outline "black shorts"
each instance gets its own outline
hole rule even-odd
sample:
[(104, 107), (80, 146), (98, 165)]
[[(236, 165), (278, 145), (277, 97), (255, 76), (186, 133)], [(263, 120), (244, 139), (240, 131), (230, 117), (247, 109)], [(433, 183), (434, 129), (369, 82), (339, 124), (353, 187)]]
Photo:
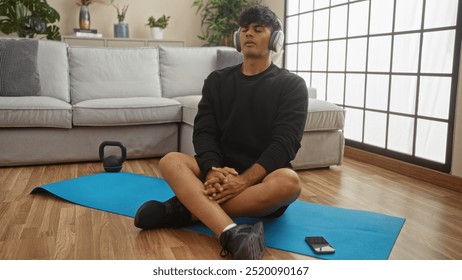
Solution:
[(283, 206), (279, 208), (275, 211), (274, 212), (262, 217), (263, 218), (277, 218), (283, 215), (286, 210), (287, 209), (289, 205), (285, 205), (287, 206)]

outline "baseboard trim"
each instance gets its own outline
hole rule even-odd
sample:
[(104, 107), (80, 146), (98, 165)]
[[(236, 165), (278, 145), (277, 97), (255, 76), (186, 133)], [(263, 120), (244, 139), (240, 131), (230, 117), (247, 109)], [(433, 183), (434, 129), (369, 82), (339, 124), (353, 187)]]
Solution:
[(387, 157), (362, 150), (348, 146), (345, 146), (344, 156), (346, 157), (377, 166), (414, 178), (446, 188), (458, 192), (462, 193), (462, 178), (448, 174), (412, 164)]

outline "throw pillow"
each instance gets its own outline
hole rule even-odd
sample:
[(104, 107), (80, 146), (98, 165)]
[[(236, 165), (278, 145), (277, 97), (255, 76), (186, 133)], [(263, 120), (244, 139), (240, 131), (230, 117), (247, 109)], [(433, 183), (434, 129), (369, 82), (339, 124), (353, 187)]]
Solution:
[(243, 54), (235, 50), (217, 50), (217, 69), (220, 69), (232, 66), (239, 64), (243, 62)]
[(4, 39), (0, 41), (0, 96), (33, 96), (40, 95), (40, 79), (37, 67), (38, 40), (28, 40)]

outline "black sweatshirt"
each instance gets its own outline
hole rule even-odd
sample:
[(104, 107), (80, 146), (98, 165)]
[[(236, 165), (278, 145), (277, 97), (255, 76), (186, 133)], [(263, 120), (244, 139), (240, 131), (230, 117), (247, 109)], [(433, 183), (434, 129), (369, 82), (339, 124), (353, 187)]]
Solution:
[(198, 106), (198, 112), (195, 118), (193, 138), (197, 161), (201, 170), (202, 179), (212, 167), (232, 167), (241, 173), (255, 163), (260, 164), (269, 173), (281, 167), (288, 167), (299, 149), (307, 116), (308, 98), (307, 88), (304, 79), (272, 64), (264, 72), (251, 76), (246, 76), (241, 73), (241, 65), (234, 66), (212, 72), (205, 81), (202, 92), (202, 98)]

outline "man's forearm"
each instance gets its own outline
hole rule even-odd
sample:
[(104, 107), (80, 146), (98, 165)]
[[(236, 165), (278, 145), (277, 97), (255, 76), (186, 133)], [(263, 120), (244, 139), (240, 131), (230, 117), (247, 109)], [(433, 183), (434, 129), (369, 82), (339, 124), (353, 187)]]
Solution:
[(240, 175), (245, 182), (248, 187), (256, 184), (261, 182), (267, 174), (267, 172), (265, 168), (261, 165), (257, 163), (253, 164), (253, 165)]

